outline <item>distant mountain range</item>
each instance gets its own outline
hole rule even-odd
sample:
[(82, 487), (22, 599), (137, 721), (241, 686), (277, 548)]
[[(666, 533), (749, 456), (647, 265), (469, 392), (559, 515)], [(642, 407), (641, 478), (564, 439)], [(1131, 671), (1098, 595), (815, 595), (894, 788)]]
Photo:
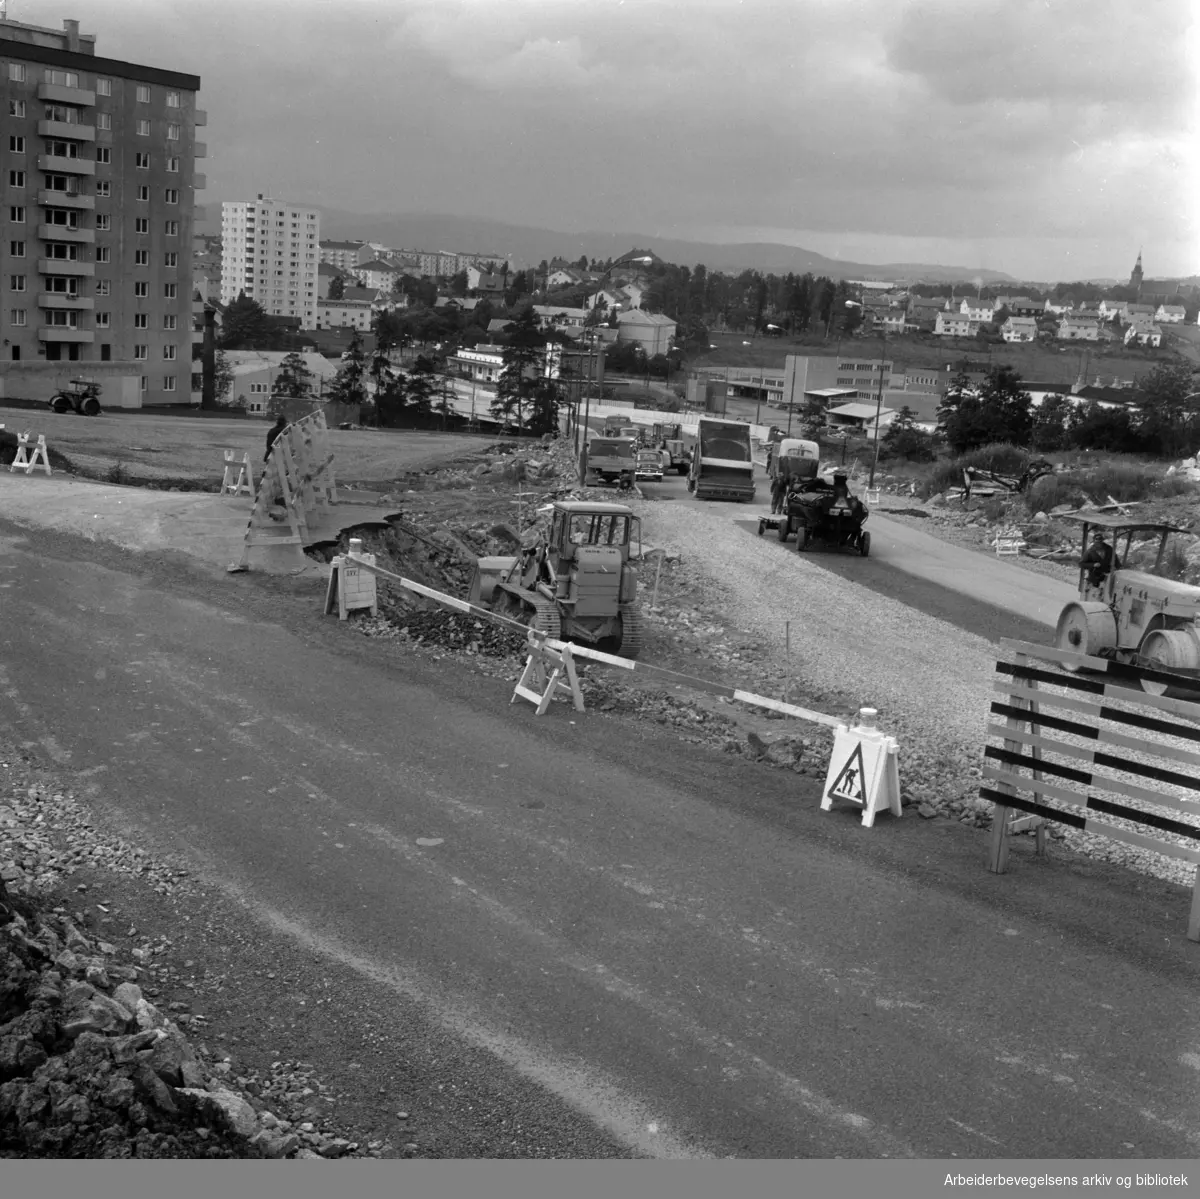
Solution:
[(591, 259), (617, 258), (634, 247), (651, 250), (666, 262), (692, 266), (702, 263), (708, 268), (734, 274), (747, 269), (778, 274), (810, 272), (818, 276), (957, 283), (1012, 283), (1017, 281), (1004, 272), (918, 263), (868, 264), (830, 258), (799, 247), (769, 243), (714, 244), (661, 237), (648, 233), (562, 232), (508, 224), (488, 219), (435, 214), (359, 214), (322, 207), (321, 239), (376, 241), (393, 248), (489, 253), (508, 259), (518, 268), (556, 257), (574, 260), (585, 254)]

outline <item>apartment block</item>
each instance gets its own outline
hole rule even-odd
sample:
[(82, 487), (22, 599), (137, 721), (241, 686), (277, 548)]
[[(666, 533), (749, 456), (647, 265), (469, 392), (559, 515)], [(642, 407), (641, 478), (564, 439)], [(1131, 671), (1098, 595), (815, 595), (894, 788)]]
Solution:
[(272, 199), (259, 194), (256, 200), (247, 202), (225, 202), (222, 207), (222, 267), (221, 300), (227, 305), (243, 293), (258, 303), (269, 315), (299, 318), (301, 330), (317, 329), (317, 317), (320, 213), (311, 208)]
[(194, 220), (204, 215), (194, 204), (194, 190), (206, 185), (194, 162), (207, 154), (195, 131), (207, 118), (196, 106), (199, 76), (95, 56), (96, 36), (80, 34), (78, 21), (65, 21), (62, 32), (0, 19), (0, 110), (5, 114), (0, 165), (0, 395), (43, 400), (72, 377), (92, 377), (103, 386), (102, 403), (110, 407), (199, 403), (199, 386), (193, 390), (192, 244)]
[(346, 270), (358, 264), (359, 260), (358, 256), (360, 248), (364, 243), (356, 241), (347, 241), (327, 240), (319, 242), (319, 263), (323, 263)]

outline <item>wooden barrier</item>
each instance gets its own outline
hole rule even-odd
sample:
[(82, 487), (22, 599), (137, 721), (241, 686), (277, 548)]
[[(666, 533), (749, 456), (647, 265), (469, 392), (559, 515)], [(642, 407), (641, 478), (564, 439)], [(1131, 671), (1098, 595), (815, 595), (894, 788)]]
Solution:
[(554, 643), (530, 630), (528, 637), (529, 652), (524, 669), (514, 689), (510, 704), (520, 697), (535, 703), (537, 716), (543, 715), (555, 697), (565, 698), (572, 703), (576, 711), (583, 712), (585, 707), (573, 660), (574, 646), (568, 643)]
[(996, 536), (991, 543), (995, 550), (997, 556), (1019, 556), (1021, 551), (1027, 544), (1021, 531), (1015, 528), (1005, 528), (997, 531)]
[(45, 436), (39, 434), (31, 456), (29, 452), (29, 445), (32, 434), (26, 432), (18, 434), (18, 448), (13, 461), (10, 465), (10, 473), (22, 468), (26, 475), (31, 475), (35, 469), (43, 470), (48, 476), (52, 474), (49, 462)]
[(255, 491), (249, 454), (244, 453), (240, 462), (237, 461), (234, 450), (226, 449), (224, 453), (224, 471), (220, 494), (237, 496), (246, 495), (253, 499), (255, 495)]
[[(1140, 667), (1004, 639), (993, 691), (999, 695), (989, 710), (1005, 722), (988, 724), (987, 736), (1003, 744), (985, 746), (980, 797), (996, 804), (988, 858), (989, 870), (1001, 874), (1006, 868), (1013, 810), (1037, 820), (1038, 852), (1044, 852), (1044, 821), (1051, 821), (1200, 865), (1200, 824), (1164, 812), (1200, 818), (1200, 702), (1135, 690), (1144, 683), (1200, 691), (1200, 681), (1171, 672)], [(1198, 870), (1187, 929), (1188, 939), (1200, 942), (1200, 874)], [(1131, 822), (1139, 831), (1097, 818), (1097, 814)], [(1179, 841), (1153, 836), (1155, 831), (1183, 839)], [(1038, 662), (1068, 669), (1047, 669)]]

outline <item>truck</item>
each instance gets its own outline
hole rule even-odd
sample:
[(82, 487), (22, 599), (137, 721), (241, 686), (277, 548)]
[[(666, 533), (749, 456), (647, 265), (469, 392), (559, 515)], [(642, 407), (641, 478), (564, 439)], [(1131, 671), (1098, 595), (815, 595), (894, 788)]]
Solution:
[(691, 462), (691, 454), (688, 450), (685, 441), (681, 438), (676, 439), (668, 439), (663, 442), (663, 449), (669, 460), (665, 465), (665, 469), (670, 469), (681, 475), (687, 475)]
[(724, 499), (745, 502), (751, 501), (755, 495), (754, 470), (751, 439), (751, 427), (748, 423), (702, 417), (698, 423), (697, 441), (690, 466), (687, 487), (699, 499)]
[(594, 486), (602, 484), (616, 485), (622, 489), (632, 487), (635, 480), (637, 449), (637, 442), (635, 438), (610, 436), (592, 436), (588, 440), (580, 461), (580, 479), (583, 486)]

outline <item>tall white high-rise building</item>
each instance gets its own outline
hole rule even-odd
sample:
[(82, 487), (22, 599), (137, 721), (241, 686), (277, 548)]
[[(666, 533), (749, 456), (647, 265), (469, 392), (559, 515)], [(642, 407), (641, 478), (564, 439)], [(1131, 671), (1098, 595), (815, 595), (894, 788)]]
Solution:
[(317, 317), (320, 213), (315, 209), (266, 198), (260, 193), (255, 201), (222, 203), (222, 262), (221, 301), (227, 305), (243, 292), (271, 315), (299, 317), (302, 330), (316, 329)]

